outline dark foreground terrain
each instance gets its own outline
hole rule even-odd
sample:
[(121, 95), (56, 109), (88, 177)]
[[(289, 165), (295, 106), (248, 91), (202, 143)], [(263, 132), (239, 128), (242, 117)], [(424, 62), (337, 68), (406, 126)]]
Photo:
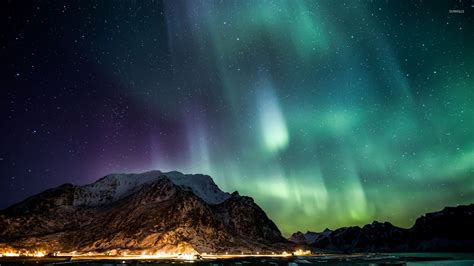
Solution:
[(474, 265), (474, 253), (380, 253), (378, 254), (347, 254), (343, 255), (337, 254), (333, 254), (305, 257), (249, 257), (225, 259), (207, 259), (191, 261), (179, 260), (127, 260), (105, 259), (90, 259), (72, 260), (66, 257), (46, 258), (0, 258), (0, 265), (38, 264), (49, 265), (77, 264), (90, 265), (136, 265), (140, 264), (155, 265), (207, 265), (211, 266), (224, 265), (283, 265), (287, 266), (306, 265), (400, 265)]

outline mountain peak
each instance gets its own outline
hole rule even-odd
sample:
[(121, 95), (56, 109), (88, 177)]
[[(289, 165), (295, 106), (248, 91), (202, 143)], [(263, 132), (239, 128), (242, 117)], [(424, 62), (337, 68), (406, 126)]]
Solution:
[(78, 187), (74, 196), (74, 205), (79, 205), (94, 206), (113, 202), (123, 198), (137, 191), (143, 186), (164, 178), (169, 178), (175, 184), (186, 190), (191, 191), (196, 195), (205, 201), (210, 204), (218, 204), (229, 198), (230, 194), (224, 192), (216, 185), (211, 177), (207, 175), (197, 174), (184, 174), (178, 171), (164, 172), (158, 170), (154, 170), (138, 174), (111, 174), (104, 177), (91, 184)]

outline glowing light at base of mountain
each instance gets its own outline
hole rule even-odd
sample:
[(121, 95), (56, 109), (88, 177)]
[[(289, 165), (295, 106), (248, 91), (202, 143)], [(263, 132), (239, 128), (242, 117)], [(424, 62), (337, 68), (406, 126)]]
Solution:
[(3, 253), (2, 256), (7, 257), (19, 257), (20, 255), (19, 253), (7, 252), (5, 253)]
[(10, 250), (8, 251), (3, 251), (3, 253), (0, 253), (0, 257), (39, 257), (43, 257), (48, 253), (44, 251), (24, 251)]
[(41, 252), (37, 252), (32, 255), (35, 257), (44, 257), (46, 255), (45, 252), (43, 252), (39, 251)]
[(293, 253), (293, 254), (297, 256), (302, 256), (311, 255), (311, 251), (309, 250), (305, 250), (299, 249), (297, 250)]
[(300, 249), (293, 252), (285, 251), (279, 254), (274, 252), (262, 254), (262, 252), (233, 254), (226, 252), (224, 254), (194, 253), (161, 252), (139, 251), (136, 253), (124, 252), (120, 254), (116, 253), (112, 254), (111, 252), (99, 253), (92, 252), (82, 253), (76, 251), (68, 252), (63, 252), (57, 251), (53, 253), (49, 253), (46, 251), (7, 251), (0, 253), (0, 257), (45, 257), (47, 253), (49, 256), (70, 257), (74, 257), (77, 259), (102, 259), (106, 257), (111, 257), (119, 259), (173, 259), (191, 261), (208, 258), (214, 259), (219, 258), (254, 257), (277, 257), (300, 256), (310, 256), (312, 255), (310, 250), (304, 250)]
[(193, 254), (181, 254), (176, 257), (179, 259), (188, 260), (192, 260), (196, 259), (196, 256)]

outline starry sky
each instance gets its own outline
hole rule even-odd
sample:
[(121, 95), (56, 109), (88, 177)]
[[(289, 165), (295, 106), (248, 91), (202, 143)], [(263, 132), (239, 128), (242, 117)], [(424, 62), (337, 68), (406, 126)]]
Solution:
[(140, 172), (155, 169), (209, 174), (223, 190), (252, 196), (286, 235), (298, 230), (303, 231), (369, 223), (373, 220), (389, 221), (398, 226), (409, 227), (420, 214), (447, 206), (474, 202), (474, 19), (471, 0), (416, 1), (382, 0), (318, 0), (133, 1), (1, 1), (1, 68), (0, 209), (62, 183), (87, 184), (109, 173)]

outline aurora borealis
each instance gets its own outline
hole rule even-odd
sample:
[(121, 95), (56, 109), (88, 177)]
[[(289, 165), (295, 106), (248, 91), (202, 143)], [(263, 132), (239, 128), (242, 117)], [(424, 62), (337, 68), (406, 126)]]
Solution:
[(93, 1), (67, 3), (47, 1), (31, 2), (29, 7), (15, 1), (2, 3), (2, 23), (10, 28), (1, 34), (3, 55), (1, 100), (0, 201), (2, 208), (48, 188), (66, 183), (85, 184), (109, 173), (146, 171), (153, 169), (209, 174), (223, 190), (252, 196), (287, 236), (293, 232), (365, 224), (374, 220), (389, 221), (398, 226), (409, 227), (420, 214), (447, 206), (474, 202), (474, 16), (470, 1), (375, 1), (316, 1), (281, 0), (191, 1)]

